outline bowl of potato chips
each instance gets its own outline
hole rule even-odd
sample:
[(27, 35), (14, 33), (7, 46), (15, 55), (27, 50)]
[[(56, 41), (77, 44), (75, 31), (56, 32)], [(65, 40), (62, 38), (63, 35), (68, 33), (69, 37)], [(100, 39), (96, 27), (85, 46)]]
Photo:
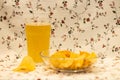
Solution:
[(97, 61), (97, 57), (96, 53), (92, 52), (90, 53), (85, 51), (81, 51), (78, 53), (73, 52), (68, 50), (58, 50), (60, 51), (56, 51), (52, 53), (51, 53), (48, 55), (44, 55), (44, 51), (41, 52), (40, 55), (42, 58), (44, 63), (49, 67), (56, 70), (70, 72), (77, 72), (86, 70), (88, 68)]

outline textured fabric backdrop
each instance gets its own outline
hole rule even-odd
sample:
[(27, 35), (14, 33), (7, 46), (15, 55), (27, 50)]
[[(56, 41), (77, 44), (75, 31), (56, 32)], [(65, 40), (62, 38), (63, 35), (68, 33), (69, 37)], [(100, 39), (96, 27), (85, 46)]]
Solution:
[(24, 50), (26, 50), (25, 28), (25, 26), (26, 19), (29, 19), (37, 21), (46, 16), (51, 24), (52, 28), (51, 33), (50, 49), (66, 49), (79, 50), (94, 51), (100, 55), (98, 56), (105, 57), (107, 56), (105, 55), (112, 55), (120, 57), (120, 6), (120, 0), (0, 0), (0, 50), (0, 54), (3, 54), (5, 50), (6, 51), (12, 50), (18, 53), (19, 53)]

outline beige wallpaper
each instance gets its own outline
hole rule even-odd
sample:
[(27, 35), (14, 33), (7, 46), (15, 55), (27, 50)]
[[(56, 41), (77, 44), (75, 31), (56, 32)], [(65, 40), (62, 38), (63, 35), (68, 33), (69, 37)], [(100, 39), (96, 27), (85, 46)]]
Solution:
[(120, 33), (119, 35), (120, 29), (120, 1), (118, 0), (0, 0), (0, 50), (2, 51), (11, 50), (11, 49), (19, 53), (21, 51), (26, 49), (25, 28), (25, 24), (27, 19), (32, 20), (39, 21), (44, 18), (47, 18), (51, 24), (52, 27), (51, 34), (50, 48), (55, 49), (62, 49), (81, 50), (94, 51), (100, 55), (101, 56), (111, 55), (119, 56), (120, 52)]

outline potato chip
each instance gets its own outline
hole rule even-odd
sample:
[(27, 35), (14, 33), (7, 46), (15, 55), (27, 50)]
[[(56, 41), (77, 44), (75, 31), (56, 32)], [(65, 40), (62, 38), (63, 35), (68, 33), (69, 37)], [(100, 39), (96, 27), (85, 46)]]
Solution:
[(74, 61), (76, 61), (75, 64), (76, 69), (78, 69), (82, 68), (84, 62), (85, 56), (86, 55), (81, 55), (83, 56), (78, 56), (78, 59)]
[(35, 64), (33, 60), (30, 56), (25, 56), (20, 64), (17, 68), (13, 69), (13, 71), (18, 72), (29, 72), (34, 70), (35, 68)]
[(95, 53), (93, 52), (86, 58), (92, 63), (96, 62), (97, 57)]
[(73, 61), (73, 59), (68, 58), (64, 58), (66, 59), (61, 60), (59, 67), (59, 68), (63, 69), (67, 69), (68, 67), (72, 65)]
[(95, 53), (93, 52), (94, 53), (90, 53), (86, 52), (87, 53), (83, 52), (85, 53), (82, 53), (82, 55), (86, 55), (85, 60), (83, 66), (83, 68), (89, 67), (90, 65), (96, 61), (96, 57), (97, 57)]
[(83, 66), (81, 67), (85, 68), (89, 67), (91, 64), (91, 62), (87, 60), (84, 60)]
[(80, 51), (80, 55), (85, 55), (86, 57), (89, 56), (89, 53), (85, 51)]

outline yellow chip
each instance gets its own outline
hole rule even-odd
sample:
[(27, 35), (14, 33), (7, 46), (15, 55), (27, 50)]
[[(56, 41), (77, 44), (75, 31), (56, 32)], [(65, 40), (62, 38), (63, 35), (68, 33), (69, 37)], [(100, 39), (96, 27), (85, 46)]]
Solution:
[(79, 69), (82, 68), (84, 61), (85, 56), (83, 54), (82, 56), (78, 56), (74, 63), (75, 63), (74, 66), (75, 64), (75, 69)]
[(50, 57), (50, 62), (54, 67), (58, 68), (58, 67), (60, 63), (59, 59), (57, 58), (60, 57), (61, 57), (62, 59), (63, 55), (58, 55), (60, 54), (56, 53), (54, 54)]
[(25, 56), (20, 64), (17, 68), (13, 69), (13, 71), (20, 72), (26, 72), (33, 71), (35, 68), (35, 63), (31, 57), (29, 56)]
[(82, 68), (86, 68), (90, 66), (91, 64), (91, 62), (87, 60), (84, 60), (84, 62)]
[(80, 51), (80, 55), (85, 55), (86, 57), (89, 56), (89, 53), (85, 51)]
[(96, 57), (96, 55), (93, 51), (92, 53), (88, 53), (90, 54), (86, 56), (83, 66), (83, 68), (89, 67), (90, 65), (96, 62), (97, 55)]
[(74, 60), (73, 61), (72, 65), (68, 68), (73, 69), (78, 69), (82, 68), (84, 61), (85, 55), (80, 55), (76, 53), (72, 53), (70, 58)]
[(96, 62), (97, 56), (93, 51), (87, 58), (91, 63), (92, 63)]
[(68, 67), (72, 65), (73, 61), (73, 59), (68, 58), (64, 58), (66, 59), (60, 60), (61, 61), (59, 67), (59, 68), (64, 69), (68, 69)]

